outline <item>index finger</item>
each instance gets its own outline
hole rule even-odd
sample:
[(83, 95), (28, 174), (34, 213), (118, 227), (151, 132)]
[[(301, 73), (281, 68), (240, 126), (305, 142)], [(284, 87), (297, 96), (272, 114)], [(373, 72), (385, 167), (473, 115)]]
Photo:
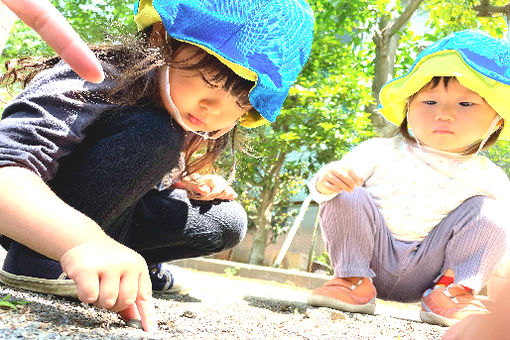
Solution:
[(352, 169), (349, 169), (348, 172), (349, 175), (356, 184), (361, 184), (363, 181), (363, 179), (356, 174)]
[(139, 279), (139, 293), (135, 302), (139, 312), (144, 330), (150, 332), (158, 331), (156, 314), (152, 297), (152, 285), (148, 273), (143, 273)]
[(204, 181), (211, 189), (209, 196), (214, 197), (219, 195), (225, 192), (229, 186), (228, 182), (222, 177), (221, 176), (213, 175), (205, 175), (204, 177)]
[(2, 0), (7, 7), (11, 10), (24, 22), (35, 30), (48, 44), (53, 49), (63, 58), (76, 73), (86, 80), (98, 83), (104, 80), (104, 76), (103, 69), (95, 56), (92, 52), (57, 9), (52, 6), (47, 0)]

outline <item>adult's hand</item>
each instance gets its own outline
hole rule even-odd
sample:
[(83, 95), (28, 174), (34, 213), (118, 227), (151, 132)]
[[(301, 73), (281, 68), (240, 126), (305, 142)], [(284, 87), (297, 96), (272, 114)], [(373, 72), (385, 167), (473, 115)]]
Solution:
[(101, 66), (99, 62), (92, 52), (60, 13), (46, 0), (0, 0), (22, 20), (29, 26), (33, 28), (47, 43), (52, 48), (68, 63), (73, 70), (86, 80), (98, 83), (104, 79), (104, 74)]

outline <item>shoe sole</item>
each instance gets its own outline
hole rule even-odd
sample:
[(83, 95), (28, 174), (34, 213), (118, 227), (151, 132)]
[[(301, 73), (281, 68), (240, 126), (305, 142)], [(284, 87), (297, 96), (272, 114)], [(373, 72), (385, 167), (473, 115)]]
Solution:
[(0, 269), (0, 282), (8, 286), (39, 293), (50, 294), (65, 297), (78, 298), (77, 293), (77, 288), (73, 281), (69, 279), (64, 280), (36, 278), (27, 276), (12, 274)]
[[(68, 279), (62, 280), (38, 278), (12, 274), (0, 269), (0, 282), (8, 286), (39, 293), (50, 294), (65, 297), (78, 298), (76, 285), (72, 280)], [(156, 293), (165, 294), (171, 294), (184, 293), (190, 290), (190, 288), (178, 287), (174, 287), (164, 291), (155, 291)]]
[(163, 290), (159, 291), (155, 290), (153, 291), (154, 293), (163, 294), (183, 294), (191, 290), (191, 288), (175, 287), (172, 288), (168, 290)]
[(355, 305), (343, 302), (333, 298), (319, 295), (310, 295), (308, 298), (308, 304), (312, 306), (319, 307), (327, 307), (347, 312), (359, 313), (370, 314), (374, 314), (376, 305), (372, 302), (367, 304), (361, 305)]
[(451, 319), (441, 316), (432, 312), (429, 312), (422, 310), (420, 312), (420, 317), (422, 321), (430, 324), (439, 325), (447, 327), (449, 327), (459, 321), (460, 320)]

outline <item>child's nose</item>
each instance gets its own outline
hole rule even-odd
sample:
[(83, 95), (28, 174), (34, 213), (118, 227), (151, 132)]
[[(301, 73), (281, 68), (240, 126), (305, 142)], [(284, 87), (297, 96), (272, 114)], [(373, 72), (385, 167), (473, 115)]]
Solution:
[(455, 117), (455, 113), (453, 109), (450, 105), (442, 105), (437, 108), (437, 109), (435, 117), (435, 120), (440, 120), (453, 121)]
[(216, 99), (202, 99), (200, 103), (201, 108), (206, 111), (207, 114), (219, 116), (221, 112), (221, 106), (222, 106), (220, 101)]

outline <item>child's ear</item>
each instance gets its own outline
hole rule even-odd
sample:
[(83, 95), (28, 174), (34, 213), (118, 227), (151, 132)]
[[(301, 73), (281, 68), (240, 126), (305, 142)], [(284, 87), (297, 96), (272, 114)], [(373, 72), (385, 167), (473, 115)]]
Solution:
[(504, 121), (502, 117), (497, 123), (495, 127), (495, 129), (499, 129), (503, 123)]
[(150, 40), (150, 44), (155, 47), (160, 47), (164, 45), (166, 41), (166, 30), (162, 22), (160, 21), (155, 23), (154, 23), (152, 27), (152, 31), (149, 40)]

